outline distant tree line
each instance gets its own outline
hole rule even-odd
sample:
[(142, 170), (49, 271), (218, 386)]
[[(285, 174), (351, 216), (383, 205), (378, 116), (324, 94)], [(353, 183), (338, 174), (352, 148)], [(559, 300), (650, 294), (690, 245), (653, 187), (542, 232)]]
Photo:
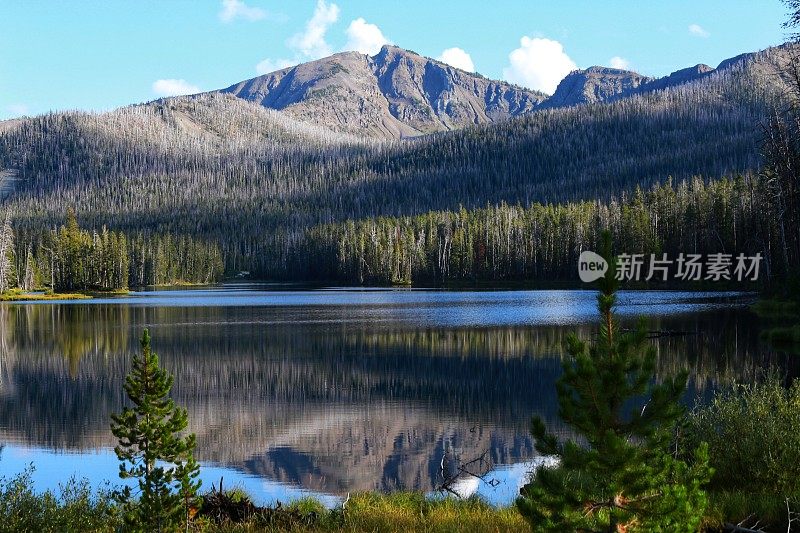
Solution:
[(50, 231), (22, 231), (15, 235), (8, 215), (0, 231), (0, 293), (16, 286), (27, 291), (46, 287), (58, 292), (91, 290), (107, 291), (141, 286), (187, 282), (208, 283), (219, 280), (223, 273), (222, 255), (218, 245), (186, 236), (134, 234), (130, 237), (121, 232), (111, 231), (105, 226), (96, 232), (80, 228), (75, 211), (69, 210), (66, 223)]
[[(579, 252), (596, 248), (601, 230), (610, 229), (620, 252), (649, 254), (728, 253), (763, 254), (762, 279), (796, 274), (795, 251), (800, 249), (798, 232), (784, 231), (791, 213), (784, 208), (785, 196), (775, 196), (775, 178), (767, 169), (761, 174), (707, 181), (697, 178), (668, 182), (613, 199), (549, 204), (535, 203), (527, 207), (503, 203), (482, 208), (435, 211), (413, 216), (369, 218), (317, 225), (295, 233), (282, 247), (286, 269), (276, 273), (281, 279), (333, 281), (362, 284), (443, 284), (452, 283), (575, 280)], [(6, 288), (17, 285), (27, 290), (47, 286), (59, 291), (92, 289), (103, 290), (181, 282), (211, 283), (237, 270), (236, 258), (214, 242), (186, 236), (135, 234), (131, 236), (104, 228), (93, 232), (79, 228), (75, 214), (70, 211), (66, 224), (47, 232), (23, 230), (15, 241), (8, 219), (0, 231), (0, 270)]]
[[(296, 250), (298, 267), (306, 264), (306, 277), (358, 283), (438, 283), (479, 281), (576, 280), (578, 256), (582, 250), (596, 250), (600, 231), (610, 229), (621, 253), (667, 253), (674, 258), (680, 253), (761, 253), (764, 257), (763, 276), (772, 276), (790, 273), (794, 267), (782, 254), (781, 217), (766, 177), (740, 177), (706, 182), (698, 178), (655, 186), (646, 192), (637, 188), (632, 195), (623, 195), (620, 200), (575, 202), (560, 204), (534, 204), (529, 207), (502, 204), (474, 210), (438, 211), (410, 217), (385, 217), (317, 226), (308, 231), (305, 240)], [(791, 237), (795, 246), (798, 238), (795, 230)]]

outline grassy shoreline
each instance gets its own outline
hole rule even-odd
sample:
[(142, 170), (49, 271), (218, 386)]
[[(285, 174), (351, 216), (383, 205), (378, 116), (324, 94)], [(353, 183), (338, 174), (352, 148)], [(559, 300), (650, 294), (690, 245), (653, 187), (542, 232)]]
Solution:
[(18, 289), (14, 289), (0, 295), (0, 302), (21, 302), (19, 303), (42, 301), (65, 301), (86, 300), (114, 296), (123, 296), (131, 294), (132, 291), (125, 289), (119, 289), (107, 291), (86, 291), (71, 293), (54, 293), (46, 291), (25, 291)]
[(43, 301), (83, 300), (92, 299), (91, 295), (80, 293), (62, 293), (8, 293), (0, 295), (0, 302), (20, 302)]
[[(357, 533), (418, 531), (428, 533), (530, 531), (531, 527), (513, 504), (497, 508), (478, 497), (462, 499), (452, 497), (432, 498), (421, 492), (398, 492), (394, 493), (360, 492), (351, 494), (343, 505), (327, 508), (317, 499), (309, 497), (266, 507), (255, 506), (248, 494), (234, 487), (221, 493), (213, 490), (202, 495), (193, 511), (189, 530), (200, 533), (296, 532), (321, 533), (344, 531)], [(39, 493), (32, 488), (31, 468), (13, 478), (0, 484), (0, 518), (12, 531), (82, 531), (109, 532), (119, 531), (122, 526), (121, 510), (108, 491), (93, 492), (85, 480), (70, 479), (59, 491)], [(757, 516), (770, 526), (779, 526), (785, 522), (785, 498), (774, 494), (750, 493), (743, 491), (709, 491), (709, 504), (699, 531), (708, 532), (725, 530), (725, 524), (745, 520), (755, 521)]]

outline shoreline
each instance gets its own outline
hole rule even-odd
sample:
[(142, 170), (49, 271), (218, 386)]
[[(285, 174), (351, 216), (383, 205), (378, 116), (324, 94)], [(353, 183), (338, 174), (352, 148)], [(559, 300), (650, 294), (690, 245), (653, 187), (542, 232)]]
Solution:
[(124, 296), (132, 294), (133, 291), (126, 289), (120, 289), (109, 291), (90, 291), (70, 293), (48, 293), (44, 291), (35, 291), (25, 292), (18, 290), (13, 290), (4, 294), (0, 294), (0, 302), (24, 303), (27, 302), (52, 301), (70, 301), (87, 300), (112, 296)]

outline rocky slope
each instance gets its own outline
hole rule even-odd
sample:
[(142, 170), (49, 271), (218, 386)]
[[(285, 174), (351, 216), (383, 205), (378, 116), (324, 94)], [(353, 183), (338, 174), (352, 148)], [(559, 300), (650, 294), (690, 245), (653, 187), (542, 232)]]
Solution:
[(372, 57), (355, 52), (344, 52), (322, 59), (288, 68), (238, 83), (221, 91), (272, 109), (281, 110), (293, 117), (320, 125), (333, 130), (373, 137), (398, 138), (461, 128), (468, 125), (496, 122), (531, 111), (546, 98), (544, 94), (473, 74), (394, 46), (384, 46), (378, 54)]
[[(277, 71), (235, 84), (221, 91), (327, 129), (372, 138), (400, 138), (459, 129), (467, 126), (499, 122), (537, 110), (613, 101), (645, 93), (664, 90), (698, 82), (715, 72), (724, 71), (758, 58), (763, 52), (741, 55), (724, 61), (715, 69), (702, 63), (659, 78), (652, 78), (633, 71), (597, 66), (571, 72), (561, 81), (553, 95), (549, 96), (504, 82), (491, 80), (476, 74), (467, 72), (394, 46), (385, 46), (373, 57), (354, 52), (342, 52), (326, 58)], [(784, 47), (777, 47), (769, 54), (781, 54)]]
[(675, 87), (700, 80), (716, 70), (729, 68), (740, 62), (750, 59), (755, 54), (746, 54), (725, 61), (716, 69), (704, 64), (700, 64), (679, 70), (661, 78), (651, 78), (632, 71), (596, 66), (583, 70), (576, 70), (567, 75), (559, 84), (555, 92), (539, 107), (544, 108), (556, 108), (616, 100), (639, 94)]
[(614, 96), (631, 92), (652, 79), (634, 72), (606, 67), (594, 66), (584, 70), (576, 70), (567, 75), (559, 84), (554, 94), (545, 102), (544, 107), (553, 108), (605, 101)]

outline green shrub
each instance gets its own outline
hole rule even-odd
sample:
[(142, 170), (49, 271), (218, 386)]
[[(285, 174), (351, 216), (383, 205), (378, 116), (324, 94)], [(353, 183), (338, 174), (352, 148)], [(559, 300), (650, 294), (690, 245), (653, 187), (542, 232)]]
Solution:
[(306, 497), (292, 502), (286, 507), (290, 511), (297, 512), (304, 516), (308, 516), (312, 515), (319, 516), (323, 516), (328, 512), (324, 505), (317, 499), (310, 497)]
[(116, 531), (121, 524), (121, 519), (114, 505), (110, 494), (101, 491), (94, 496), (87, 481), (72, 479), (60, 487), (58, 496), (49, 491), (42, 494), (34, 493), (32, 481), (33, 466), (11, 479), (0, 478), (0, 531), (68, 532), (95, 532)]
[[(767, 531), (777, 530), (786, 531), (788, 517), (786, 496), (770, 493), (755, 493), (744, 487), (738, 490), (712, 491), (708, 492), (709, 502), (706, 513), (705, 524), (710, 531), (719, 530), (724, 523), (733, 524), (743, 523), (752, 526), (758, 523)], [(797, 498), (789, 498), (790, 510), (795, 513), (800, 507)]]
[(710, 405), (696, 408), (688, 418), (687, 436), (691, 442), (707, 442), (709, 447), (710, 463), (714, 470), (710, 488), (721, 491), (746, 491), (752, 494), (776, 494), (780, 496), (794, 495), (800, 492), (800, 387), (800, 380), (796, 380), (787, 390), (776, 376), (769, 376), (763, 382), (747, 385), (736, 385), (731, 389), (717, 394)]

